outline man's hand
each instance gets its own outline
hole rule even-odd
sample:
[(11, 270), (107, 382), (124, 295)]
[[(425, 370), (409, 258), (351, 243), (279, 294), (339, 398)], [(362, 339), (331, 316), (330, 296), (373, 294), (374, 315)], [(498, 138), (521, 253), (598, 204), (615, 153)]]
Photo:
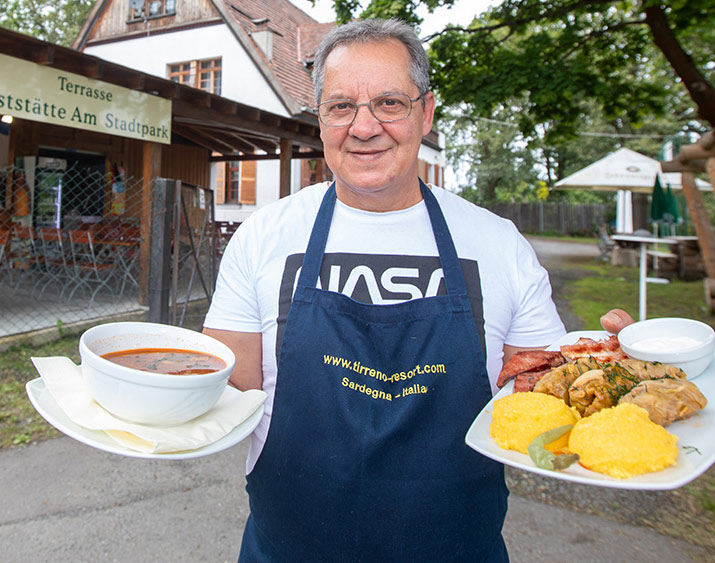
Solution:
[(634, 323), (635, 321), (626, 311), (619, 309), (613, 309), (601, 317), (600, 321), (603, 328), (608, 332), (614, 334), (618, 334), (618, 332), (627, 326)]
[(232, 350), (236, 358), (236, 363), (232, 374), (229, 379), (229, 383), (240, 390), (255, 389), (262, 389), (263, 378), (262, 369), (262, 334), (204, 328), (202, 332), (224, 343)]

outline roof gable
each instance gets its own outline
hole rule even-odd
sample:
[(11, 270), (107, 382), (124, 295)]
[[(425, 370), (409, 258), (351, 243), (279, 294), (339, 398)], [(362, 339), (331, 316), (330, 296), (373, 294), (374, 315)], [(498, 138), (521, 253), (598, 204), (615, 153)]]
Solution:
[[(229, 27), (238, 41), (247, 52), (291, 114), (296, 115), (313, 106), (313, 88), (310, 64), (314, 51), (323, 35), (336, 24), (321, 24), (287, 0), (176, 0), (174, 14), (142, 22), (131, 22), (127, 21), (129, 6), (128, 0), (97, 0), (72, 46), (83, 51), (87, 43), (113, 41), (119, 41), (141, 35), (149, 30), (152, 34), (169, 32), (223, 20)], [(266, 35), (270, 34), (271, 51), (269, 56), (264, 52)]]
[[(250, 37), (258, 52), (261, 64), (272, 73), (295, 103), (298, 109), (313, 107), (313, 87), (311, 70), (307, 63), (312, 61), (312, 56), (322, 36), (336, 24), (323, 24), (319, 23), (287, 0), (216, 0), (228, 7), (227, 14)], [(272, 33), (272, 52), (269, 58), (256, 40), (260, 32)]]

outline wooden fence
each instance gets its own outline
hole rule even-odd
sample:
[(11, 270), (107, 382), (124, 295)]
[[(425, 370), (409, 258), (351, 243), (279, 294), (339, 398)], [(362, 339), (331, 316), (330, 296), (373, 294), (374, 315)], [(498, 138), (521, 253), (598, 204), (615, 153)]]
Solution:
[(530, 202), (526, 203), (497, 203), (484, 205), (490, 210), (500, 216), (511, 220), (522, 233), (590, 234), (596, 232), (600, 224), (607, 222), (606, 217), (608, 206), (604, 204), (580, 204), (576, 205), (563, 202), (554, 203), (548, 202)]

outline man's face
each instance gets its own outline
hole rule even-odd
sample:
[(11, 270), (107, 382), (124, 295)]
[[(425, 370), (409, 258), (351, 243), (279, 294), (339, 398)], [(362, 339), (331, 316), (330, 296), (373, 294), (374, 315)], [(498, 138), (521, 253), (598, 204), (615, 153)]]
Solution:
[[(377, 211), (384, 211), (403, 208), (415, 204), (420, 198), (418, 179), (417, 157), (422, 137), (430, 131), (434, 110), (434, 97), (429, 93), (424, 96), (426, 104), (424, 108), (420, 99), (412, 104), (412, 113), (406, 119), (391, 123), (382, 123), (374, 117), (367, 106), (360, 106), (352, 124), (344, 127), (327, 127), (321, 123), (321, 137), (323, 141), (325, 158), (336, 179), (337, 194), (342, 201), (350, 206)], [(326, 58), (322, 102), (333, 99), (349, 99), (363, 104), (376, 96), (388, 93), (404, 93), (415, 99), (420, 93), (409, 75), (409, 55), (405, 46), (397, 40), (388, 40), (380, 43), (356, 44), (338, 47)]]

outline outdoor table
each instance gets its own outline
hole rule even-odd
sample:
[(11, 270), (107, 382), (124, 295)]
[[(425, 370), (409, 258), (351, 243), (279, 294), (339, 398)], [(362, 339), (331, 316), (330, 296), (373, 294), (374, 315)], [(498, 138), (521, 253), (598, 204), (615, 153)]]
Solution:
[(611, 236), (612, 239), (621, 242), (625, 242), (638, 243), (640, 248), (639, 271), (639, 320), (642, 321), (646, 319), (646, 307), (647, 291), (646, 286), (647, 282), (655, 282), (660, 281), (656, 278), (647, 278), (647, 248), (649, 244), (662, 243), (671, 244), (675, 241), (669, 238), (660, 238), (653, 236), (645, 236), (629, 234), (616, 234)]

